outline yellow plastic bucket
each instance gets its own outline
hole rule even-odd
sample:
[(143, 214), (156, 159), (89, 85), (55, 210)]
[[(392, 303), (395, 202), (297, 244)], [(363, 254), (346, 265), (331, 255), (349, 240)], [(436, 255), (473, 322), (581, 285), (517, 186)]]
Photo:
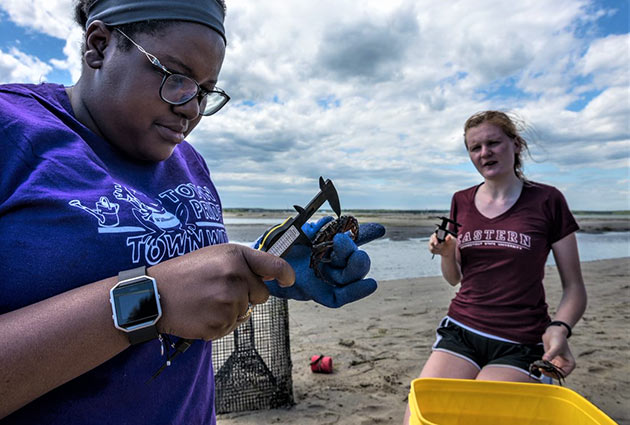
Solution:
[(430, 378), (420, 378), (412, 381), (409, 397), (409, 404), (411, 413), (410, 425), (565, 425), (615, 425), (616, 423), (594, 405), (577, 393), (567, 388), (554, 385), (541, 384)]

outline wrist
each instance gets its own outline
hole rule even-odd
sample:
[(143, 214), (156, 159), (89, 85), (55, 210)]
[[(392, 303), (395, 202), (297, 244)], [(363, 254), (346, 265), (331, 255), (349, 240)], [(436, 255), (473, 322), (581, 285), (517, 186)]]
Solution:
[(566, 335), (566, 339), (570, 338), (572, 334), (572, 327), (567, 323), (563, 321), (556, 320), (552, 320), (547, 326), (547, 330), (551, 327), (558, 327), (564, 329), (564, 331)]
[(131, 345), (137, 344), (158, 338), (158, 332), (156, 324), (162, 315), (161, 307), (155, 279), (147, 275), (146, 267), (143, 266), (129, 270), (121, 271), (118, 277), (119, 281), (110, 291), (110, 302), (112, 310), (112, 317), (114, 326), (126, 334)]
[(450, 250), (444, 249), (442, 251), (438, 253), (442, 258), (446, 260), (453, 261), (455, 258), (455, 252)]

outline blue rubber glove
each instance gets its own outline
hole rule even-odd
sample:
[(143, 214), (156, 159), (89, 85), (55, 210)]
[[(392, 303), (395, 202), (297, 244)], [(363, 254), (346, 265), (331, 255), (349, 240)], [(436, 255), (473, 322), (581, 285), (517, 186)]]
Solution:
[[(271, 294), (277, 297), (299, 300), (311, 300), (331, 308), (337, 308), (365, 297), (374, 292), (377, 287), (376, 281), (370, 278), (364, 279), (370, 268), (370, 259), (366, 252), (358, 249), (359, 246), (381, 237), (385, 234), (385, 228), (377, 223), (360, 224), (358, 237), (356, 243), (345, 233), (336, 234), (333, 240), (333, 248), (329, 263), (319, 263), (321, 273), (330, 283), (318, 278), (310, 266), (311, 248), (303, 245), (294, 245), (284, 258), (293, 268), (297, 279), (292, 287), (280, 287), (276, 281), (266, 282)], [(334, 217), (326, 216), (314, 223), (310, 222), (303, 225), (302, 230), (312, 240), (316, 233), (327, 223), (331, 221)]]

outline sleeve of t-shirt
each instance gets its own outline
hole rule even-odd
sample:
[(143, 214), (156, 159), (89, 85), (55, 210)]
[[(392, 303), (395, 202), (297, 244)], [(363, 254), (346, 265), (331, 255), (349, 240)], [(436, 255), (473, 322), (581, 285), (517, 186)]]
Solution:
[(178, 146), (181, 151), (188, 165), (198, 167), (199, 172), (204, 173), (210, 177), (210, 171), (207, 164), (205, 158), (187, 141)]
[(210, 175), (210, 171), (206, 161), (204, 157), (198, 152), (195, 149), (195, 153), (202, 167), (207, 174)]
[(210, 176), (210, 172), (209, 168), (205, 159), (196, 149), (192, 148), (193, 155), (195, 156), (199, 164), (208, 176)]
[(0, 148), (3, 152), (0, 156), (0, 204), (6, 200), (14, 191), (17, 186), (28, 178), (33, 168), (32, 161), (32, 148), (27, 136), (22, 134), (18, 134), (20, 125), (15, 125), (7, 116), (6, 111), (8, 107), (1, 95), (0, 97)]
[(565, 198), (559, 190), (552, 188), (549, 198), (549, 204), (552, 221), (550, 232), (550, 243), (552, 244), (562, 239), (566, 236), (580, 229), (579, 226), (570, 210)]

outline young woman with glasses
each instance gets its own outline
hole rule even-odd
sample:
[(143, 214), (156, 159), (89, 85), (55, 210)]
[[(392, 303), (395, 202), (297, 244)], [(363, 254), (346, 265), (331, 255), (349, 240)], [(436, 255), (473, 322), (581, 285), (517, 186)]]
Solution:
[[(265, 302), (270, 294), (327, 302), (334, 298), (336, 307), (371, 294), (376, 288), (376, 281), (364, 278), (369, 269), (369, 259), (347, 235), (340, 236), (345, 250), (337, 252), (336, 276), (344, 276), (338, 287), (316, 279), (312, 270), (295, 264), (308, 264), (308, 259), (289, 255), (287, 262), (264, 252), (228, 243), (222, 216), (222, 206), (205, 161), (185, 139), (203, 118), (217, 113), (230, 99), (216, 84), (226, 51), (223, 1), (215, 0), (80, 0), (76, 7), (77, 22), (85, 29), (80, 80), (71, 88), (49, 83), (0, 85), (0, 137), (3, 153), (0, 160), (0, 270), (0, 419), (3, 424), (45, 423), (50, 424), (215, 424), (214, 391), (210, 341), (223, 337), (249, 318), (254, 305)], [(181, 352), (174, 363), (153, 380), (149, 379), (166, 361), (160, 350)], [(323, 224), (306, 223), (311, 234)], [(378, 237), (382, 227), (375, 226), (371, 236)]]

